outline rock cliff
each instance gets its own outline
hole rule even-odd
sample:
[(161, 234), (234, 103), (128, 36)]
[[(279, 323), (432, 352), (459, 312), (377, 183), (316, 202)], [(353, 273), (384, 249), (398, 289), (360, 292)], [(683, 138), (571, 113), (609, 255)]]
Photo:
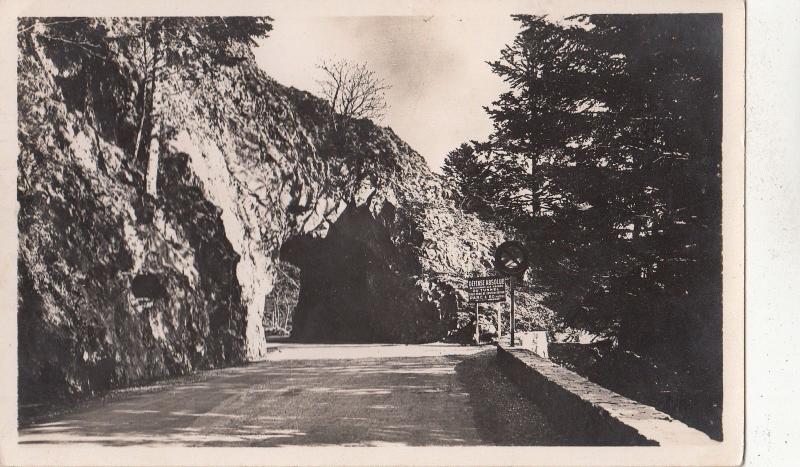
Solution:
[[(286, 260), (301, 268), (300, 295), (292, 334), (299, 339), (410, 342), (433, 341), (447, 337), (470, 321), (462, 277), (474, 272), (489, 272), (491, 249), (504, 238), (499, 230), (457, 210), (447, 196), (446, 182), (430, 171), (422, 157), (390, 130), (364, 120), (350, 122), (350, 133), (345, 144), (331, 144), (330, 107), (312, 94), (279, 85), (255, 64), (249, 49), (238, 50), (241, 59), (231, 64), (199, 68), (158, 85), (158, 196), (146, 194), (143, 162), (132, 156), (136, 122), (133, 106), (136, 84), (125, 80), (125, 60), (65, 60), (66, 44), (52, 41), (34, 31), (20, 36), (18, 88), (19, 112), (19, 384), (21, 405), (91, 393), (150, 379), (259, 358), (266, 352), (262, 317), (265, 297), (274, 284), (276, 260)], [(105, 30), (115, 31), (114, 20), (106, 20)]]

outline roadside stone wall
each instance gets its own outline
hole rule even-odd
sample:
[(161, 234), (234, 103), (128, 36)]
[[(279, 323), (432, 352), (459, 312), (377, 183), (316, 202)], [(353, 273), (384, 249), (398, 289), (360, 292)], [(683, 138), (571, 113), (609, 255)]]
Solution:
[(588, 445), (693, 445), (711, 443), (711, 439), (703, 433), (690, 427), (651, 407), (629, 399), (591, 382), (585, 378), (533, 353), (529, 350), (498, 345), (497, 360), (501, 369), (535, 401), (547, 401), (540, 406), (548, 417), (554, 420), (567, 420), (569, 425), (564, 427), (575, 439)]

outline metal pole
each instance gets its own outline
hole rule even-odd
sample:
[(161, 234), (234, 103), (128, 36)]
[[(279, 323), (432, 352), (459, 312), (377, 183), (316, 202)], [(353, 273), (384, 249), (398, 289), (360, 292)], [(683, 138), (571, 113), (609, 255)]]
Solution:
[(475, 343), (479, 345), (480, 344), (479, 325), (479, 304), (480, 303), (476, 302), (475, 307), (476, 313), (475, 334)]
[(510, 275), (509, 279), (510, 287), (510, 300), (511, 304), (510, 311), (510, 346), (513, 347), (515, 346), (515, 310), (514, 287), (514, 277)]
[(502, 336), (502, 307), (498, 307), (497, 310), (497, 322), (498, 342)]

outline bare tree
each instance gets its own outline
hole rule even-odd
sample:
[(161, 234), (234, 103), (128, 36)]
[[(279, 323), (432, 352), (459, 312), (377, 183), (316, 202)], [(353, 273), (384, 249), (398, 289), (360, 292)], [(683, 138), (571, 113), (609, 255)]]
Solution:
[(337, 61), (323, 61), (316, 66), (324, 72), (324, 78), (317, 81), (320, 86), (323, 97), (329, 101), (334, 112), (345, 118), (368, 118), (380, 121), (388, 107), (385, 93), (392, 87), (373, 71), (368, 68), (366, 63), (356, 63), (345, 60)]

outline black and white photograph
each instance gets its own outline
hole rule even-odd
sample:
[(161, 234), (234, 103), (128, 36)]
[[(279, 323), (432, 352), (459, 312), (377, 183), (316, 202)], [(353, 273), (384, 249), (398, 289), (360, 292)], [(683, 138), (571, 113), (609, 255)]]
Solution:
[[(15, 445), (22, 463), (189, 463), (407, 463), (384, 452), (418, 453), (417, 464), (596, 463), (591, 448), (610, 448), (603, 463), (656, 465), (675, 455), (675, 465), (738, 465), (744, 448), (742, 226), (743, 48), (743, 4), (718, 1), (695, 11), (540, 8), (532, 4), (418, 3), (415, 9), (310, 4), (294, 9), (265, 3), (252, 14), (194, 15), (177, 10), (151, 15), (20, 14), (16, 18), (16, 112), (15, 215), (5, 220), (16, 248), (16, 290), (15, 359)], [(54, 453), (103, 448), (148, 448), (143, 457), (54, 457)], [(431, 448), (488, 447), (486, 460), (469, 451), (442, 458)], [(519, 448), (562, 447), (557, 457), (518, 456)], [(342, 448), (327, 459), (316, 448)], [(227, 457), (213, 448), (238, 448)], [(174, 457), (188, 448), (196, 457)]]

